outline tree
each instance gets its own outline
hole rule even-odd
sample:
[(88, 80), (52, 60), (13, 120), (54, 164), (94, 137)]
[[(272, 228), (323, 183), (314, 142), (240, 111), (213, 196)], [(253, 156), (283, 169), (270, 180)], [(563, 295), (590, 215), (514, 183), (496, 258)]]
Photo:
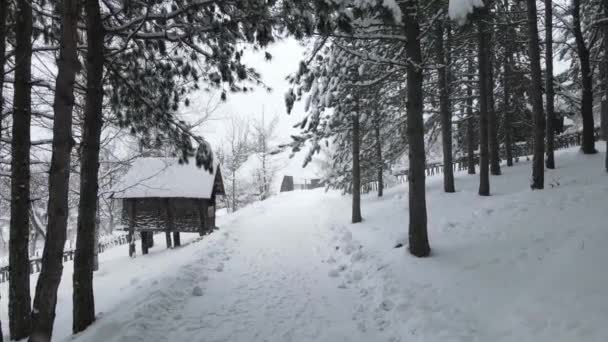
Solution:
[(30, 148), (31, 102), (31, 81), (32, 29), (33, 23), (32, 8), (29, 2), (25, 0), (17, 0), (15, 35), (15, 60), (13, 110), (11, 170), (11, 207), (9, 257), (9, 323), (11, 340), (18, 340), (28, 337), (30, 332), (30, 323), (31, 305), (29, 273), (30, 269), (28, 254), (29, 224), (30, 190)]
[(553, 0), (545, 0), (545, 60), (546, 68), (545, 72), (546, 110), (547, 114), (546, 123), (546, 137), (547, 142), (546, 159), (546, 167), (549, 169), (555, 169), (555, 164), (554, 151), (555, 117), (554, 101), (553, 70)]
[[(352, 144), (352, 202), (352, 223), (358, 223), (362, 221), (361, 210), (361, 182), (360, 159), (360, 115), (359, 110), (356, 110), (351, 113), (352, 123), (352, 130), (351, 134)], [(358, 102), (356, 108), (359, 109)]]
[(76, 247), (74, 259), (73, 288), (73, 333), (77, 333), (83, 330), (95, 321), (95, 308), (93, 288), (93, 268), (95, 232), (95, 225), (98, 185), (99, 156), (102, 119), (103, 88), (102, 83), (104, 68), (104, 39), (105, 35), (98, 0), (86, 0), (84, 6), (85, 10), (87, 43), (86, 68), (86, 79), (87, 85), (81, 143), (80, 197), (78, 210)]
[(595, 146), (594, 128), (593, 105), (593, 77), (590, 62), (590, 52), (582, 32), (581, 17), (581, 0), (572, 0), (572, 28), (575, 39), (580, 65), (580, 76), (582, 84), (581, 112), (583, 124), (583, 130), (581, 150), (586, 154), (592, 154), (597, 153)]
[(274, 139), (275, 131), (278, 121), (278, 117), (274, 117), (270, 122), (266, 123), (265, 118), (265, 113), (262, 112), (261, 118), (252, 124), (253, 130), (253, 151), (258, 159), (259, 165), (254, 172), (255, 172), (255, 178), (258, 185), (258, 195), (260, 200), (264, 200), (271, 196), (271, 186), (276, 173), (276, 167), (273, 158), (274, 150), (271, 145), (271, 140)]
[[(605, 164), (606, 173), (608, 171), (608, 25), (604, 24), (602, 28), (603, 34), (602, 49), (603, 47), (603, 58), (602, 62), (603, 68), (603, 95), (601, 105), (601, 115), (602, 113), (601, 122), (601, 126), (604, 139), (606, 143)], [(602, 3), (604, 18), (608, 18), (608, 0), (602, 0)]]
[(538, 36), (536, 0), (527, 0), (527, 6), (528, 40), (530, 56), (532, 82), (530, 89), (530, 97), (532, 104), (534, 119), (534, 144), (533, 167), (531, 189), (544, 189), (544, 150), (545, 122), (542, 97), (542, 75), (540, 65), (540, 45)]
[(423, 95), (422, 91), (423, 75), (421, 67), (422, 63), (422, 57), (420, 43), (420, 27), (418, 22), (420, 13), (417, 0), (407, 0), (401, 7), (405, 22), (405, 31), (406, 41), (405, 48), (407, 61), (407, 100), (406, 104), (407, 118), (407, 134), (409, 145), (409, 172), (408, 176), (409, 190), (409, 252), (415, 256), (422, 257), (430, 255), (430, 249), (427, 230), (426, 192), (425, 187), (425, 157), (423, 111)]
[(248, 159), (251, 154), (251, 147), (249, 126), (248, 122), (238, 117), (232, 117), (230, 120), (228, 130), (225, 137), (227, 149), (223, 151), (223, 157), (225, 161), (222, 165), (227, 172), (223, 173), (228, 180), (227, 187), (227, 196), (226, 194), (227, 206), (233, 212), (239, 209), (241, 205), (247, 202), (245, 193), (246, 187), (240, 182), (238, 172)]
[(479, 195), (484, 196), (490, 196), (488, 146), (488, 120), (489, 106), (488, 99), (491, 85), (488, 72), (491, 66), (489, 60), (490, 52), (489, 43), (490, 35), (487, 23), (488, 11), (487, 7), (483, 7), (478, 10), (477, 28), (478, 48), (479, 91), (479, 132), (480, 136), (479, 141), (480, 145), (479, 150), (480, 150), (479, 157), (480, 178)]
[(444, 19), (440, 19), (435, 25), (436, 33), (436, 57), (438, 66), (438, 80), (440, 92), (440, 106), (441, 124), (442, 138), (444, 191), (448, 193), (455, 192), (453, 168), (452, 145), (452, 108), (450, 98), (450, 62), (446, 55), (446, 50), (450, 49), (449, 44), (449, 40), (447, 41), (448, 47), (444, 48), (444, 26), (447, 26), (447, 35), (449, 38), (449, 24)]
[(63, 269), (63, 255), (67, 232), (67, 227), (69, 210), (68, 205), (71, 149), (73, 144), (72, 131), (72, 112), (74, 104), (74, 89), (76, 73), (79, 69), (79, 63), (77, 54), (79, 13), (80, 11), (79, 0), (65, 0), (62, 4), (62, 28), (59, 58), (57, 62), (58, 70), (55, 88), (54, 114), (52, 156), (49, 177), (48, 221), (43, 255), (41, 272), (38, 279), (34, 301), (34, 309), (32, 313), (32, 329), (29, 342), (50, 341), (52, 335), (57, 299), (57, 292)]

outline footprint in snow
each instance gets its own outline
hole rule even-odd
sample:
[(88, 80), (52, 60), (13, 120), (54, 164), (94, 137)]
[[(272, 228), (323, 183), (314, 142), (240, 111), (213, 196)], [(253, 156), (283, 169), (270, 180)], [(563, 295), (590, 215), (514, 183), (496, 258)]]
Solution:
[(203, 296), (203, 291), (201, 287), (197, 286), (195, 286), (192, 291), (192, 295), (198, 297)]
[(335, 269), (333, 269), (328, 272), (329, 277), (338, 277), (339, 275), (339, 270)]
[(218, 272), (222, 272), (224, 268), (224, 264), (223, 263), (219, 263), (215, 269)]

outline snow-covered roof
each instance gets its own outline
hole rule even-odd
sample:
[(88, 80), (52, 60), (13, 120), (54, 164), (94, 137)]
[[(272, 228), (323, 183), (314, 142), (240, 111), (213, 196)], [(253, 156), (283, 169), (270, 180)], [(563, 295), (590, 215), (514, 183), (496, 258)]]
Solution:
[(211, 198), (215, 178), (218, 168), (218, 164), (214, 160), (214, 172), (212, 173), (202, 167), (200, 169), (193, 160), (186, 164), (180, 164), (177, 158), (152, 158), (148, 157), (135, 159), (129, 170), (113, 188), (114, 198), (148, 198), (152, 197), (171, 198), (179, 197), (184, 198), (198, 198), (207, 199)]

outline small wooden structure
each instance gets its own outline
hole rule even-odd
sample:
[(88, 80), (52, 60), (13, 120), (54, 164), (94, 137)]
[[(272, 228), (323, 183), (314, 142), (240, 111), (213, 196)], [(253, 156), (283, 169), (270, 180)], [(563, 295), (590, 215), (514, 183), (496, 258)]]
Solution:
[(215, 229), (216, 196), (225, 195), (221, 172), (218, 164), (214, 164), (212, 172), (196, 166), (194, 162), (180, 164), (176, 158), (138, 158), (133, 163), (128, 172), (114, 188), (113, 198), (122, 200), (122, 221), (129, 233), (129, 255), (135, 254), (134, 233), (139, 231), (141, 235), (142, 253), (147, 254), (149, 248), (153, 246), (153, 233), (165, 232), (167, 248), (172, 248), (171, 234), (173, 234), (173, 245), (180, 246), (180, 232), (197, 232), (202, 236)]

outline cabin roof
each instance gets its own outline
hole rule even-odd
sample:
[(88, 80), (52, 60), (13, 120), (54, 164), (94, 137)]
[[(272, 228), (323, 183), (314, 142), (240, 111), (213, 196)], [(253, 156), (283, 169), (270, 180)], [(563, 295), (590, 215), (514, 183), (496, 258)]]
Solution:
[(213, 192), (215, 178), (220, 165), (214, 161), (213, 174), (201, 167), (197, 167), (195, 161), (191, 160), (187, 163), (180, 164), (177, 158), (157, 158), (147, 157), (145, 158), (138, 158), (134, 160), (129, 170), (113, 188), (113, 198), (187, 198), (210, 199)]

